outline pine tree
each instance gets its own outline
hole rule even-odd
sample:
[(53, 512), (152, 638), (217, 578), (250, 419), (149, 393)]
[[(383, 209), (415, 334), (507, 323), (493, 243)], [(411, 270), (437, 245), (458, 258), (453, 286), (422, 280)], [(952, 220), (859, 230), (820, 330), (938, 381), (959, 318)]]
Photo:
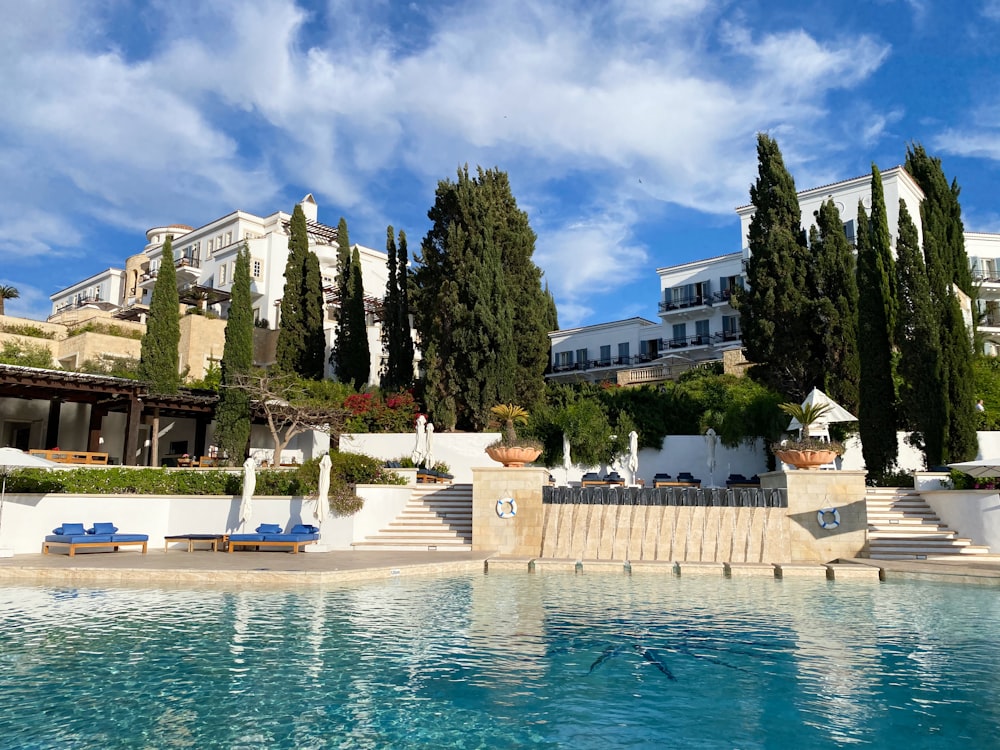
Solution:
[(858, 297), (853, 250), (846, 237), (840, 213), (832, 201), (825, 201), (817, 213), (817, 224), (811, 233), (810, 246), (813, 253), (813, 266), (815, 270), (814, 313), (817, 335), (813, 341), (819, 346), (812, 356), (819, 366), (816, 385), (854, 414), (858, 408), (860, 371), (857, 347), (857, 309)]
[(221, 366), (222, 386), (218, 405), (215, 412), (216, 432), (216, 441), (231, 463), (241, 463), (249, 441), (251, 426), (250, 397), (246, 390), (239, 385), (241, 376), (249, 375), (253, 365), (253, 318), (250, 288), (251, 284), (249, 248), (245, 242), (237, 256), (233, 278), (231, 297), (225, 332), (225, 341)]
[[(467, 167), (459, 170), (457, 182), (440, 181), (434, 205), (428, 214), (433, 224), (423, 242), (419, 265), (413, 276), (412, 296), (417, 329), (424, 348), (425, 400), (436, 424), (449, 428), (482, 429), (488, 424), (490, 407), (499, 403), (508, 403), (518, 396), (529, 397), (540, 389), (548, 352), (542, 362), (532, 360), (538, 342), (514, 342), (522, 334), (521, 319), (526, 317), (525, 337), (548, 337), (537, 319), (545, 319), (537, 308), (519, 309), (514, 300), (527, 307), (545, 305), (538, 272), (519, 266), (529, 263), (534, 239), (525, 214), (517, 208), (504, 173), (480, 168), (471, 178)], [(525, 284), (534, 285), (530, 291), (513, 287)], [(537, 378), (538, 384), (524, 381)]]
[(899, 351), (897, 372), (900, 380), (900, 405), (904, 428), (913, 431), (924, 452), (927, 466), (941, 466), (946, 432), (946, 416), (940, 394), (942, 390), (941, 357), (938, 322), (933, 308), (927, 272), (919, 245), (918, 233), (904, 201), (899, 200), (899, 211), (896, 267), (898, 312), (895, 340)]
[(154, 286), (147, 321), (146, 333), (142, 336), (139, 370), (139, 378), (149, 383), (150, 393), (171, 394), (178, 392), (181, 381), (179, 370), (179, 344), (180, 340), (179, 317), (179, 299), (177, 285), (175, 261), (172, 248), (172, 237), (168, 235), (162, 251), (160, 266)]
[(890, 275), (892, 269), (886, 265), (886, 257), (891, 262), (891, 248), (886, 247), (889, 238), (880, 173), (873, 164), (872, 175), (872, 220), (867, 217), (863, 204), (859, 201), (858, 212), (857, 274), (858, 302), (858, 347), (860, 366), (859, 430), (866, 467), (870, 474), (879, 475), (887, 473), (894, 466), (898, 453), (895, 385), (893, 375), (892, 327), (895, 316), (895, 302), (891, 296)]
[(813, 386), (817, 368), (812, 353), (818, 348), (811, 344), (815, 329), (811, 316), (813, 309), (807, 294), (807, 275), (811, 260), (805, 233), (801, 228), (801, 213), (793, 179), (786, 169), (776, 142), (765, 134), (758, 134), (758, 179), (750, 191), (751, 201), (756, 210), (749, 226), (748, 239), (750, 257), (747, 263), (748, 288), (737, 293), (734, 301), (740, 311), (744, 345), (747, 357), (754, 365), (751, 371), (756, 380), (799, 402)]
[(300, 373), (302, 353), (306, 350), (306, 330), (305, 326), (302, 294), (304, 269), (308, 248), (308, 236), (305, 216), (300, 206), (296, 205), (291, 219), (288, 246), (289, 250), (284, 273), (285, 283), (280, 308), (280, 327), (277, 340), (275, 366), (278, 371), (286, 373)]
[(955, 287), (971, 297), (970, 305), (975, 303), (968, 260), (964, 247), (964, 229), (958, 197), (960, 191), (956, 183), (948, 184), (939, 159), (930, 157), (918, 143), (907, 151), (906, 169), (914, 177), (926, 197), (919, 208), (923, 232), (924, 255), (932, 302), (938, 322), (941, 354), (941, 387), (938, 394), (940, 413), (944, 414), (946, 428), (941, 463), (973, 459), (979, 450), (976, 427), (972, 336), (966, 325)]

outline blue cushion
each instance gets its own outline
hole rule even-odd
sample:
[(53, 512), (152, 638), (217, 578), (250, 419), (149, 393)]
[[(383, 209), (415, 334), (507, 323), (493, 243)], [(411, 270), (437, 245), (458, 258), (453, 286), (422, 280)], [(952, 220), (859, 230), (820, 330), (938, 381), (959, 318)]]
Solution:
[(55, 534), (46, 536), (44, 541), (49, 542), (57, 542), (73, 544), (105, 542), (112, 545), (112, 535), (94, 535), (82, 533), (84, 534)]
[(110, 537), (113, 542), (133, 542), (148, 541), (148, 535), (140, 534), (111, 534)]
[(228, 540), (237, 542), (246, 541), (244, 542), (260, 541), (264, 540), (264, 534), (231, 534)]
[(82, 535), (86, 533), (83, 523), (63, 523), (61, 527), (53, 530), (53, 533), (65, 535)]
[(295, 524), (290, 531), (291, 534), (314, 534), (318, 532), (319, 528), (313, 525), (301, 524)]
[(87, 534), (115, 534), (119, 529), (113, 525), (113, 523), (95, 523), (92, 529), (87, 530)]
[(278, 533), (282, 533), (282, 526), (275, 524), (260, 524), (256, 529), (257, 532), (261, 534)]
[[(263, 541), (274, 542), (298, 542), (318, 540), (320, 535), (316, 533), (277, 533), (273, 534), (263, 534)], [(229, 539), (232, 540), (232, 535)]]

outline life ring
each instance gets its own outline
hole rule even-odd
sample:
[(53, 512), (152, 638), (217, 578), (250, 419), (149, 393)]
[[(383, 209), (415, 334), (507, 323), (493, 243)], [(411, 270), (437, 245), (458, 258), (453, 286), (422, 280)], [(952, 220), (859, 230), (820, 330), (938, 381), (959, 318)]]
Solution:
[(841, 520), (839, 510), (835, 508), (820, 509), (817, 513), (817, 521), (820, 527), (825, 530), (836, 529), (840, 524)]
[(498, 499), (496, 505), (496, 513), (499, 518), (510, 518), (516, 516), (517, 510), (517, 504), (515, 499), (508, 497), (503, 497), (505, 498)]

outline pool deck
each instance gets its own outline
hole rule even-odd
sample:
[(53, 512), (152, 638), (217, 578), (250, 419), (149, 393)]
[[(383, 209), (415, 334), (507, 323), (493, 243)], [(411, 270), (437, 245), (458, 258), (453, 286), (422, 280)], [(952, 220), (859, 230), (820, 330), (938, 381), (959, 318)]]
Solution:
[[(152, 549), (144, 555), (135, 551), (79, 553), (73, 557), (61, 554), (24, 554), (0, 559), (0, 582), (56, 585), (106, 583), (133, 585), (239, 585), (266, 586), (313, 585), (408, 576), (483, 572), (492, 562), (494, 571), (529, 571), (529, 559), (498, 558), (490, 553), (433, 551), (419, 552), (382, 551), (374, 552), (337, 551), (295, 554), (279, 551), (225, 553), (200, 550), (189, 552), (174, 549), (167, 552)], [(956, 583), (1000, 586), (1000, 555), (927, 560), (885, 560), (853, 559), (840, 562), (878, 569), (882, 580), (922, 579)], [(600, 572), (625, 569), (622, 561), (583, 561), (581, 570)], [(632, 563), (632, 572), (674, 572), (673, 563)], [(546, 561), (535, 566), (535, 570), (575, 570), (576, 561)], [(699, 567), (698, 563), (680, 563), (681, 574)], [(744, 565), (739, 568), (757, 567), (766, 576), (771, 565)], [(713, 565), (710, 573), (722, 575), (722, 563)]]

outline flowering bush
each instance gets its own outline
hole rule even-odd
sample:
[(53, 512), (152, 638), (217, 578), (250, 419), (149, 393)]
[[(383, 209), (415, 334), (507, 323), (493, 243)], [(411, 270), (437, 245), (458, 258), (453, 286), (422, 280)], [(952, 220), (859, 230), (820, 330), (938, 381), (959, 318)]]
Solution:
[(413, 421), (417, 411), (417, 406), (412, 394), (408, 392), (390, 394), (384, 397), (376, 391), (349, 395), (344, 401), (343, 406), (349, 413), (346, 425), (347, 432), (363, 433), (374, 432), (410, 432), (413, 428)]

